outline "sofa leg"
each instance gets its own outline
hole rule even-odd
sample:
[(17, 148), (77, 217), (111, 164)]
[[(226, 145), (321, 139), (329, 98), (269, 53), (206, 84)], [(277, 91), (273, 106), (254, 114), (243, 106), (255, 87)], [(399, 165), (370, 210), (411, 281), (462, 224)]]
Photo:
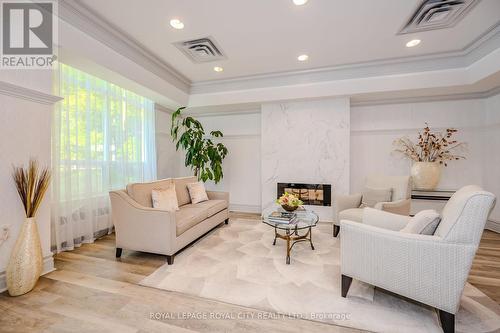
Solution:
[(451, 313), (442, 310), (438, 310), (440, 323), (444, 333), (454, 333), (455, 331), (455, 315)]
[(229, 218), (228, 218), (223, 222), (227, 225), (229, 224)]
[(349, 289), (352, 282), (352, 277), (347, 276), (342, 274), (341, 279), (341, 293), (342, 297), (346, 298)]
[(120, 258), (122, 253), (122, 248), (116, 248), (116, 258)]
[(334, 224), (333, 227), (333, 236), (336, 237), (337, 237), (340, 231), (340, 226)]
[(167, 255), (167, 261), (168, 265), (172, 265), (174, 262), (174, 255)]

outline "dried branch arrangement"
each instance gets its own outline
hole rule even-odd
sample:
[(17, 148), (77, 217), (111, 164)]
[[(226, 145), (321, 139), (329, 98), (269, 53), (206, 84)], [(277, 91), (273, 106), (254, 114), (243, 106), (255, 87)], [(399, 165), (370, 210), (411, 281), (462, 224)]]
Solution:
[(466, 150), (466, 144), (453, 139), (453, 135), (459, 130), (452, 128), (446, 129), (446, 133), (432, 132), (427, 123), (426, 126), (423, 130), (423, 132), (419, 132), (417, 144), (415, 143), (407, 137), (403, 137), (395, 140), (393, 144), (395, 147), (394, 152), (399, 153), (416, 162), (437, 162), (446, 166), (448, 162), (454, 160), (465, 159), (465, 156), (458, 154)]
[(40, 172), (37, 160), (30, 160), (28, 168), (24, 168), (24, 166), (13, 166), (13, 178), (17, 188), (18, 193), (20, 197), (24, 207), (27, 218), (35, 217), (37, 211), (50, 184), (50, 170), (44, 167)]

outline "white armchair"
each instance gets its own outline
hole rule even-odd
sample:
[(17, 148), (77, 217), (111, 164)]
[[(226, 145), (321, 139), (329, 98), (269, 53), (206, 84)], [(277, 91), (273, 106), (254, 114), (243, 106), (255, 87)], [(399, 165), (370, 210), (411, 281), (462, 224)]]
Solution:
[[(365, 185), (370, 188), (392, 188), (392, 198), (391, 202), (380, 202), (376, 204), (374, 208), (389, 212), (408, 216), (410, 212), (411, 200), (411, 193), (412, 185), (410, 176), (388, 176), (372, 175), (367, 178)], [(336, 195), (334, 204), (335, 208), (335, 218), (333, 224), (333, 234), (336, 238), (340, 230), (340, 221), (344, 219), (357, 222), (362, 222), (363, 209), (359, 208), (362, 201), (362, 193), (348, 195)]]
[(454, 332), (454, 318), (459, 306), (461, 296), (488, 216), (496, 201), (495, 196), (477, 186), (466, 186), (455, 193), (444, 208), (441, 221), (433, 236), (398, 232), (408, 223), (411, 218), (366, 208), (362, 223), (345, 220), (341, 220), (341, 250), (342, 296), (346, 297), (353, 278), (429, 305), (438, 309), (440, 321), (444, 332)]

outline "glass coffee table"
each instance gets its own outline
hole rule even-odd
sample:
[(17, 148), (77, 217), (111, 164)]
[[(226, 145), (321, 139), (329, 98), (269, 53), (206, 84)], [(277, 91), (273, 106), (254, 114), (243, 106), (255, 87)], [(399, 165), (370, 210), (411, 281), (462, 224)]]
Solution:
[[(296, 210), (297, 220), (291, 224), (280, 223), (269, 220), (268, 215), (275, 211), (285, 212), (281, 207), (274, 206), (263, 211), (262, 216), (262, 222), (274, 228), (275, 237), (272, 245), (276, 245), (276, 238), (284, 239), (287, 243), (286, 256), (286, 264), (290, 264), (290, 255), (292, 247), (298, 242), (309, 241), (312, 250), (314, 250), (314, 246), (312, 240), (312, 227), (315, 227), (319, 219), (318, 215), (314, 211), (306, 210)], [(283, 231), (281, 233), (277, 230)]]

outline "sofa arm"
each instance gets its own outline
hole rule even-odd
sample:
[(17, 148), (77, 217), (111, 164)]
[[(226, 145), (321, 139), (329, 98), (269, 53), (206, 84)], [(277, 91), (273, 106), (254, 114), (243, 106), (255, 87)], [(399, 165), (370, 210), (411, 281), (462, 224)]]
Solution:
[(335, 219), (334, 224), (339, 225), (340, 225), (339, 214), (341, 211), (352, 208), (356, 208), (360, 206), (362, 198), (362, 194), (358, 193), (360, 194), (344, 195), (337, 195), (335, 198)]
[(210, 200), (226, 200), (228, 203), (229, 206), (229, 192), (217, 191), (206, 191), (207, 195)]
[(365, 224), (394, 231), (398, 231), (404, 228), (412, 217), (395, 214), (380, 210), (368, 207), (363, 209), (363, 224)]
[(144, 207), (131, 198), (125, 191), (111, 191), (110, 196), (112, 211), (112, 219), (115, 227), (116, 241), (116, 247), (140, 251), (170, 255), (174, 254), (175, 250), (176, 226), (175, 213), (148, 207)]
[(384, 229), (364, 224), (342, 220), (341, 225), (341, 268), (342, 274), (365, 282), (398, 294), (451, 313), (456, 313), (462, 292), (465, 285), (476, 249), (472, 244), (445, 243), (440, 237), (416, 234), (409, 234)]
[(402, 199), (404, 200), (399, 200), (391, 202), (380, 202), (375, 205), (374, 208), (382, 210), (388, 212), (396, 214), (408, 216), (410, 213), (411, 203), (411, 199)]

